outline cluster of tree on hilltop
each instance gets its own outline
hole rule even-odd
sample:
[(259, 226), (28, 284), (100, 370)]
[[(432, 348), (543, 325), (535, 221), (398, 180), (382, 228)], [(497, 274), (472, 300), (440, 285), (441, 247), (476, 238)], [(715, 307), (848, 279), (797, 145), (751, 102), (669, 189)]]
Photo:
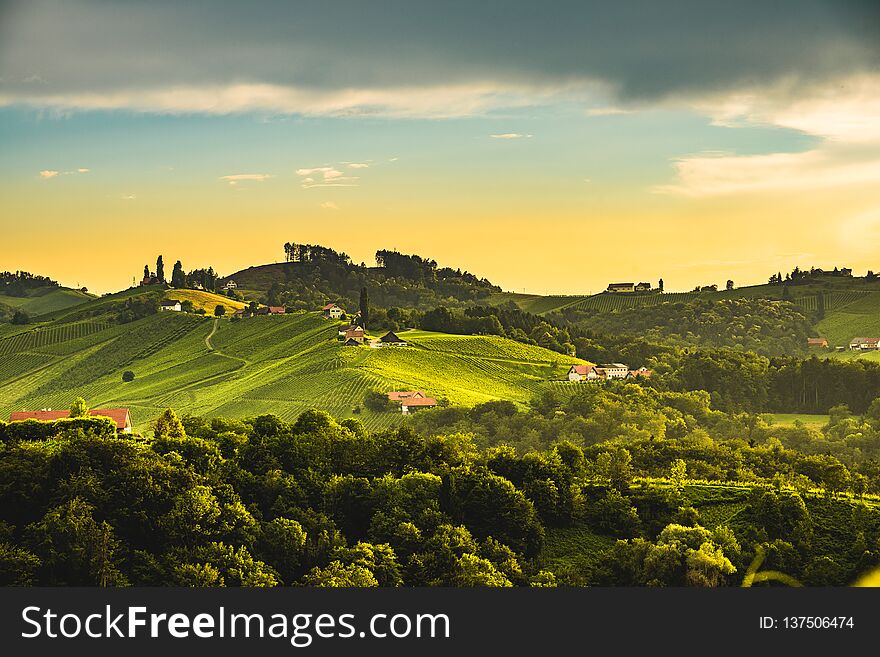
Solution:
[[(781, 272), (771, 275), (767, 282), (772, 285), (799, 285), (814, 282), (816, 278), (824, 276), (830, 276), (848, 278), (852, 278), (852, 269), (847, 267), (839, 268), (835, 266), (833, 270), (825, 270), (820, 268), (812, 267), (809, 270), (800, 268), (796, 266), (790, 273), (787, 273), (783, 276)], [(874, 273), (869, 270), (867, 279), (875, 279)]]
[(148, 265), (144, 265), (142, 284), (168, 284), (177, 289), (200, 287), (208, 291), (215, 291), (217, 283), (220, 277), (213, 269), (213, 267), (195, 269), (187, 273), (184, 269), (182, 263), (179, 259), (174, 263), (170, 279), (166, 279), (163, 255), (158, 255), (155, 271), (151, 271)]
[(592, 309), (567, 309), (550, 317), (597, 333), (639, 336), (651, 341), (673, 344), (715, 347), (728, 347), (770, 356), (806, 354), (807, 338), (813, 334), (812, 323), (800, 308), (790, 303), (758, 298), (713, 300), (701, 299), (689, 302), (669, 302), (603, 312)]
[(23, 271), (4, 271), (0, 273), (0, 294), (15, 297), (25, 297), (32, 290), (48, 287), (59, 287), (58, 282), (44, 276), (37, 275)]
[(264, 267), (259, 275), (245, 271), (231, 276), (240, 287), (265, 290), (265, 296), (260, 300), (269, 305), (283, 305), (294, 309), (313, 310), (331, 300), (349, 309), (358, 307), (361, 290), (366, 287), (377, 312), (376, 319), (387, 319), (386, 311), (391, 308), (424, 310), (441, 304), (461, 306), (483, 299), (501, 289), (486, 280), (460, 269), (440, 268), (435, 261), (416, 255), (408, 255), (393, 251), (381, 250), (376, 253), (377, 267), (368, 267), (365, 263), (355, 264), (347, 254), (317, 245), (285, 243), (285, 261), (267, 273)]
[[(244, 420), (178, 418), (171, 410), (159, 417), (152, 437), (142, 441), (95, 435), (84, 429), (61, 429), (52, 440), (9, 441), (0, 452), (0, 583), (21, 585), (330, 586), (545, 586), (581, 584), (722, 586), (739, 584), (756, 554), (770, 554), (768, 563), (807, 584), (847, 584), (880, 562), (880, 514), (876, 507), (839, 495), (848, 488), (863, 493), (869, 483), (832, 457), (801, 454), (772, 442), (752, 445), (742, 440), (712, 441), (699, 426), (711, 412), (699, 395), (667, 396), (649, 400), (647, 407), (679, 428), (668, 435), (584, 442), (585, 448), (566, 440), (522, 455), (509, 446), (481, 450), (469, 435), (455, 432), (420, 434), (407, 427), (369, 434), (356, 419), (338, 423), (323, 412), (306, 411), (292, 424), (270, 415)], [(549, 531), (571, 526), (620, 540), (603, 555), (601, 566), (551, 563), (541, 557)], [(698, 487), (689, 487), (689, 478), (716, 476), (750, 483), (741, 489), (717, 489), (739, 505), (733, 521), (702, 520)], [(543, 412), (546, 421), (558, 421), (563, 410), (586, 421), (586, 408), (628, 404), (628, 394), (600, 399), (588, 396)], [(491, 414), (500, 419), (523, 415), (507, 407), (482, 405), (469, 412), (469, 419), (484, 429)], [(624, 432), (638, 409), (626, 407), (623, 414), (606, 413), (607, 423)], [(644, 473), (665, 479), (656, 485), (635, 479)], [(598, 435), (610, 435), (606, 426), (594, 425)], [(818, 483), (824, 496), (807, 490)], [(449, 409), (416, 416), (430, 418)]]

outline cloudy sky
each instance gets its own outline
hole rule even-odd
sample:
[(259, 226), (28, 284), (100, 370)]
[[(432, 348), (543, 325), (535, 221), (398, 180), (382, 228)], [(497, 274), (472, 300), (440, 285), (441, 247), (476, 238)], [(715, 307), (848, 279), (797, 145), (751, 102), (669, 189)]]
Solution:
[(210, 264), (224, 273), (282, 258), (285, 240), (326, 244), (369, 263), (376, 248), (398, 248), (471, 270), (515, 291), (573, 293), (596, 291), (612, 280), (665, 280), (668, 289), (689, 289), (697, 284), (762, 282), (771, 272), (812, 265), (880, 269), (880, 3), (849, 1), (710, 2), (702, 0), (588, 2), (333, 0), (314, 2), (28, 1), (0, 2), (0, 269), (27, 269), (102, 292), (126, 286), (158, 252), (191, 268)]

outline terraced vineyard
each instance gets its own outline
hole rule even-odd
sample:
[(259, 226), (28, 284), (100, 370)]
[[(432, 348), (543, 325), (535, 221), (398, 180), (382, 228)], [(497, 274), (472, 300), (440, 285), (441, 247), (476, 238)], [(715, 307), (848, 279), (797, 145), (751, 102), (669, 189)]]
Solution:
[[(496, 398), (524, 403), (551, 378), (560, 378), (571, 364), (580, 360), (494, 336), (458, 336), (416, 331), (404, 333), (412, 347), (379, 349), (343, 347), (337, 340), (337, 323), (322, 319), (315, 313), (218, 320), (182, 313), (162, 312), (122, 326), (97, 320), (46, 323), (0, 340), (5, 355), (0, 364), (0, 418), (15, 410), (38, 408), (66, 408), (76, 396), (84, 396), (92, 406), (123, 406), (131, 408), (136, 431), (147, 430), (149, 422), (169, 406), (181, 413), (246, 417), (270, 412), (290, 420), (308, 408), (321, 408), (340, 418), (358, 417), (372, 430), (401, 423), (399, 412), (372, 412), (362, 407), (364, 396), (369, 390), (420, 389), (456, 404), (472, 404)], [(134, 371), (135, 380), (123, 384), (121, 377), (124, 370)]]

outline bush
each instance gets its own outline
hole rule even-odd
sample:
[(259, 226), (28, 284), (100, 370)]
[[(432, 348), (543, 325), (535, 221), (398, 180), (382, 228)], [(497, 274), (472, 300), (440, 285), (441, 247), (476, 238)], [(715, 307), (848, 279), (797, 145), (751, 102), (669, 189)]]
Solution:
[(391, 402), (386, 394), (378, 391), (373, 390), (366, 393), (364, 400), (364, 406), (368, 409), (374, 411), (385, 411), (391, 409)]
[(0, 425), (0, 434), (5, 442), (22, 441), (45, 440), (67, 431), (81, 429), (85, 432), (100, 437), (116, 437), (116, 424), (112, 419), (100, 416), (90, 416), (75, 418), (65, 418), (53, 421), (44, 421), (32, 419), (7, 423)]
[(125, 382), (130, 382), (134, 380), (135, 376), (134, 372), (128, 370), (122, 373), (122, 381)]

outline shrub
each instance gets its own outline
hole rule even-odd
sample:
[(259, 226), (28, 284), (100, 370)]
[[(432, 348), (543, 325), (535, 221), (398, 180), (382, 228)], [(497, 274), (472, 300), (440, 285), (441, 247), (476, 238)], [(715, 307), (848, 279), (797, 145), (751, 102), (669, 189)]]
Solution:
[(135, 376), (134, 372), (128, 370), (122, 373), (122, 381), (125, 382), (130, 382), (134, 380)]

